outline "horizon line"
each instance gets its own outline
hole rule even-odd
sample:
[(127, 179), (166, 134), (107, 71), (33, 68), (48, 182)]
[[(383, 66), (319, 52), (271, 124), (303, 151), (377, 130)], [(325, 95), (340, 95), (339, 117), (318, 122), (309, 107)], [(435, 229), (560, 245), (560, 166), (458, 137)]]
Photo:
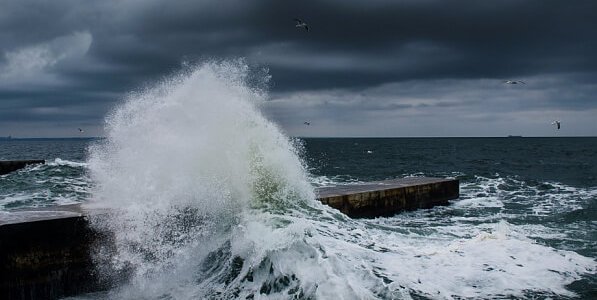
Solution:
[[(394, 139), (403, 138), (595, 138), (597, 135), (578, 135), (556, 136), (529, 136), (512, 135), (508, 136), (288, 136), (291, 138), (316, 139), (323, 139), (327, 138), (332, 139), (342, 139), (344, 138), (349, 139), (362, 138), (381, 139), (385, 138), (389, 139), (396, 138)], [(105, 139), (105, 136), (70, 137), (63, 137), (57, 136), (59, 137), (0, 137), (0, 141), (19, 140), (60, 139)]]

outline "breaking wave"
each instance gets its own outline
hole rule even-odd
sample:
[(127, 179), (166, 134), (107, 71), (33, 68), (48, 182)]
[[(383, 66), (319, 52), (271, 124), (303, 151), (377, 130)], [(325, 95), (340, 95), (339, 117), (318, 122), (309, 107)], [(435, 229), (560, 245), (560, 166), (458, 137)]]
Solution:
[[(479, 184), (465, 186), (463, 200), (452, 206), (402, 214), (398, 217), (356, 221), (318, 203), (312, 185), (331, 185), (335, 178), (309, 176), (293, 143), (278, 127), (264, 118), (258, 109), (268, 94), (259, 86), (269, 77), (257, 78), (242, 61), (206, 63), (192, 67), (143, 91), (131, 94), (106, 120), (107, 138), (91, 148), (88, 166), (94, 185), (91, 200), (84, 205), (93, 209), (106, 208), (109, 212), (93, 218), (93, 225), (112, 234), (115, 246), (98, 247), (96, 260), (103, 262), (98, 269), (105, 277), (119, 278), (112, 289), (101, 297), (124, 299), (417, 299), (422, 297), (435, 299), (558, 296), (575, 296), (565, 286), (595, 272), (595, 261), (572, 251), (557, 250), (530, 237), (538, 232), (517, 224), (502, 210), (505, 205), (498, 195), (492, 199), (492, 180), (479, 179)], [(557, 200), (548, 200), (531, 213), (543, 214), (546, 209), (557, 209)], [(487, 213), (474, 213), (481, 206)]]

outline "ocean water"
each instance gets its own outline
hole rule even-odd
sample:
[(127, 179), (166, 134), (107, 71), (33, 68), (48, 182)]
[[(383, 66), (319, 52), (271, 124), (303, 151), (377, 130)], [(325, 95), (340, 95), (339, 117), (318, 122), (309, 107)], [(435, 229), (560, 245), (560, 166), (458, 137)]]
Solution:
[(0, 160), (41, 159), (46, 159), (46, 165), (30, 165), (24, 169), (0, 176), (0, 211), (30, 207), (40, 207), (80, 203), (89, 197), (89, 191), (91, 184), (87, 171), (86, 162), (87, 148), (94, 139), (14, 139), (10, 140), (0, 140)]
[[(258, 110), (267, 97), (258, 80), (241, 61), (197, 65), (129, 97), (107, 117), (106, 139), (0, 140), (0, 159), (45, 158), (49, 163), (0, 176), (0, 214), (28, 207), (50, 206), (82, 202), (89, 209), (109, 208), (113, 213), (104, 219), (92, 219), (92, 226), (115, 233), (115, 248), (108, 254), (98, 248), (98, 271), (107, 277), (124, 271), (129, 275), (108, 291), (75, 297), (79, 299), (590, 299), (597, 298), (597, 138), (449, 138), (327, 139), (289, 138)], [(396, 178), (408, 176), (450, 177), (461, 179), (461, 197), (448, 206), (402, 213), (389, 218), (351, 219), (315, 201), (314, 187)]]

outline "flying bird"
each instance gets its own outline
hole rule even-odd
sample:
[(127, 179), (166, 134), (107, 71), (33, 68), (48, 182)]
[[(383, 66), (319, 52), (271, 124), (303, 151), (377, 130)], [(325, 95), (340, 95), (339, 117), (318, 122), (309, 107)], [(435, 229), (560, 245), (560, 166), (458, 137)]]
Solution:
[(505, 83), (508, 84), (527, 84), (523, 81), (521, 80), (506, 80)]
[(310, 122), (305, 122), (302, 124), (309, 126), (310, 124)]
[(309, 31), (309, 28), (307, 24), (302, 20), (298, 18), (296, 18), (294, 19), (296, 23), (295, 26), (297, 28), (303, 28), (307, 31)]
[(554, 125), (556, 125), (557, 129), (559, 130), (561, 126), (561, 122), (558, 120), (553, 121), (551, 124)]
[(78, 127), (78, 131), (81, 133), (85, 132), (84, 131), (83, 129), (79, 128)]

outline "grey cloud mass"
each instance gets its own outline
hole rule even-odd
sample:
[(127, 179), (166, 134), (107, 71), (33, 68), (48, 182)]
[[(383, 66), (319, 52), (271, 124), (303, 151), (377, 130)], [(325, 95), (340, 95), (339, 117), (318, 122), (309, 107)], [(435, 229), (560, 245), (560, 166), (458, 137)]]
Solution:
[[(320, 1), (167, 1), (149, 0), (95, 1), (58, 0), (52, 1), (4, 0), (0, 12), (0, 136), (77, 136), (76, 127), (85, 127), (88, 135), (102, 135), (103, 117), (125, 94), (179, 70), (184, 61), (243, 58), (257, 70), (268, 67), (272, 80), (270, 87), (271, 99), (262, 110), (291, 135), (308, 136), (500, 136), (511, 134), (550, 136), (556, 134), (549, 124), (555, 118), (563, 120), (560, 135), (597, 135), (597, 2), (591, 0), (563, 1), (550, 0), (454, 1), (429, 0), (375, 1), (334, 0)], [(310, 26), (309, 33), (294, 28), (294, 17), (303, 18)], [(510, 86), (502, 83), (507, 79), (524, 80), (526, 85)], [(303, 121), (310, 121), (312, 126), (304, 127)]]

